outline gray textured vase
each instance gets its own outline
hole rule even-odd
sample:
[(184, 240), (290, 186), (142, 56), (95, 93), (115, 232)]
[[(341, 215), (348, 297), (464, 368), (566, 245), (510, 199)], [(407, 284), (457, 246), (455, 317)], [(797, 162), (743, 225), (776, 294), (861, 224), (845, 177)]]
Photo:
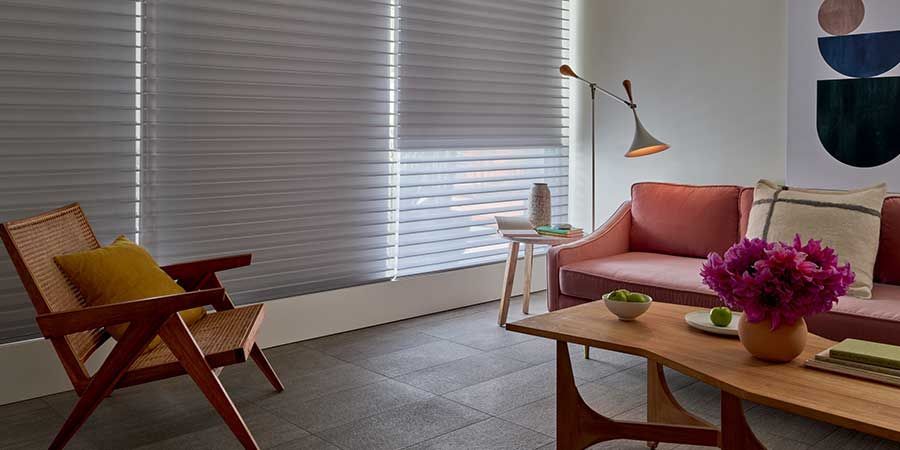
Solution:
[(530, 192), (528, 218), (531, 224), (536, 227), (551, 224), (551, 194), (547, 183), (534, 183)]

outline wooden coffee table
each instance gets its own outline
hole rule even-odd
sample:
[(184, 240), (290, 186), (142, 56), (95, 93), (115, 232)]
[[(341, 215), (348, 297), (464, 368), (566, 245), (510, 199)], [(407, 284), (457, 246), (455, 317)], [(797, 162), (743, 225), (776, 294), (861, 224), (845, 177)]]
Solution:
[[(654, 446), (659, 442), (714, 446), (727, 450), (764, 449), (747, 424), (741, 404), (741, 398), (792, 413), (900, 442), (900, 388), (802, 367), (803, 362), (835, 342), (810, 334), (805, 352), (790, 364), (770, 364), (751, 357), (736, 339), (707, 334), (690, 328), (682, 319), (685, 314), (699, 308), (655, 302), (646, 313), (633, 322), (620, 321), (608, 311), (602, 302), (593, 302), (507, 324), (508, 330), (557, 340), (557, 449), (582, 449), (598, 442), (619, 439), (643, 440)], [(647, 422), (618, 421), (607, 418), (590, 408), (579, 395), (572, 372), (567, 342), (646, 357), (648, 366)], [(717, 428), (681, 407), (666, 385), (663, 366), (667, 366), (721, 389), (721, 428)]]

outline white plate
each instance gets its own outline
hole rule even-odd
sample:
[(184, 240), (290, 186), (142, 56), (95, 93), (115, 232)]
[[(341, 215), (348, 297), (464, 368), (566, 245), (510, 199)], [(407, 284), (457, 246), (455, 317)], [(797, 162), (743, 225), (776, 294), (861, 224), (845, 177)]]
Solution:
[(739, 312), (733, 312), (733, 317), (731, 323), (725, 327), (720, 327), (713, 324), (709, 318), (709, 310), (693, 311), (685, 315), (685, 320), (688, 325), (699, 330), (715, 334), (734, 336), (738, 336), (738, 331), (737, 326), (742, 314)]

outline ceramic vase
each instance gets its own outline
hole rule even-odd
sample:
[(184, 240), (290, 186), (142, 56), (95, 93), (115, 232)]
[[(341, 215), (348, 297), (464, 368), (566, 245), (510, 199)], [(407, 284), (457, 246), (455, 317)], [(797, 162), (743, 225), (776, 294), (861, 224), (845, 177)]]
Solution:
[(551, 194), (547, 183), (534, 183), (531, 189), (529, 200), (528, 218), (531, 224), (535, 227), (547, 225), (551, 225)]
[(783, 324), (772, 332), (770, 319), (755, 323), (749, 322), (746, 314), (742, 314), (741, 318), (738, 324), (738, 330), (740, 341), (747, 351), (757, 358), (768, 362), (789, 362), (802, 353), (805, 347), (807, 339), (807, 327), (804, 319), (800, 319), (792, 325)]

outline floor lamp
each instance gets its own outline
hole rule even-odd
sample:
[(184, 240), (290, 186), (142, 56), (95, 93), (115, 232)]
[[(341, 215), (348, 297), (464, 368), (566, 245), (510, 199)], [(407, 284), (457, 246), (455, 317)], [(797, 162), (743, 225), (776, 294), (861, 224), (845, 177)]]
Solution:
[(668, 144), (661, 142), (652, 136), (643, 126), (636, 112), (637, 105), (633, 101), (632, 89), (630, 80), (624, 80), (623, 84), (627, 94), (628, 101), (602, 88), (598, 87), (596, 83), (586, 80), (577, 75), (568, 65), (562, 65), (559, 69), (563, 76), (575, 78), (589, 85), (591, 96), (591, 218), (591, 231), (596, 229), (595, 197), (596, 193), (596, 137), (595, 130), (596, 92), (599, 91), (629, 107), (633, 114), (635, 122), (635, 132), (633, 142), (631, 146), (624, 156), (629, 157), (639, 157), (661, 152), (669, 148)]

